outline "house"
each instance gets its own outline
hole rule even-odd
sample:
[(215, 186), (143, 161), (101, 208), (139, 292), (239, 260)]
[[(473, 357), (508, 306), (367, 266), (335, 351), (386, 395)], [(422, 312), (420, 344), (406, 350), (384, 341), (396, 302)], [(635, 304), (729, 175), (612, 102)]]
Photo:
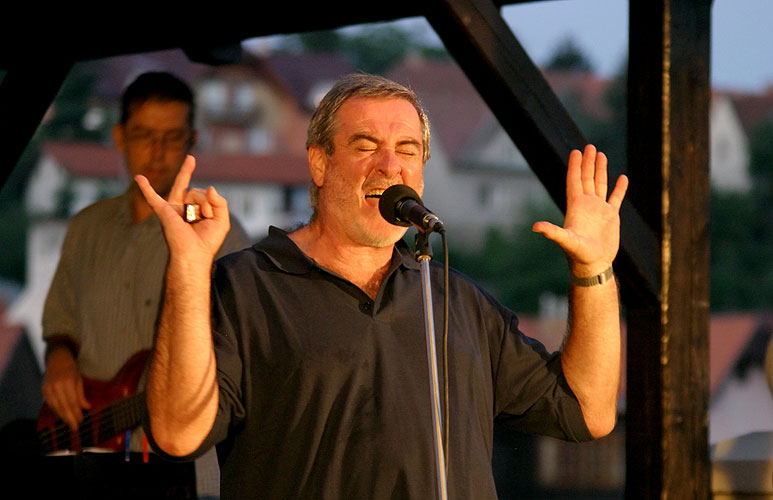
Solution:
[[(751, 479), (743, 476), (744, 471), (771, 471), (770, 454), (765, 461), (759, 455), (762, 444), (771, 450), (773, 431), (773, 381), (767, 382), (765, 362), (766, 351), (770, 350), (767, 369), (773, 373), (772, 321), (767, 314), (730, 313), (711, 315), (709, 347), (709, 442), (715, 462), (715, 491), (725, 491), (735, 481), (745, 481), (758, 487), (760, 477), (767, 482), (767, 494), (773, 493), (771, 475), (754, 472)], [(499, 427), (494, 452), (495, 466), (501, 498), (509, 498), (508, 493), (511, 489), (515, 498), (523, 498), (524, 488), (528, 488), (527, 498), (566, 498), (565, 491), (572, 489), (572, 498), (620, 498), (623, 492), (625, 477), (625, 356), (621, 383), (620, 418), (616, 427), (609, 436), (590, 443), (573, 444), (550, 438), (522, 436)], [(543, 342), (550, 349), (558, 349), (566, 330), (565, 314), (559, 308), (546, 311), (536, 317), (520, 316), (519, 329)], [(735, 465), (747, 452), (757, 457), (746, 462), (747, 467)], [(513, 470), (513, 463), (520, 464), (527, 472)], [(623, 325), (623, 352), (625, 352), (625, 325)]]
[[(169, 52), (127, 56), (89, 63), (100, 76), (95, 86), (98, 92), (92, 101), (94, 122), (116, 116), (114, 107), (122, 88), (141, 71), (174, 68), (174, 72), (193, 83), (198, 99), (197, 127), (201, 130), (194, 183), (200, 186), (214, 184), (229, 201), (229, 207), (253, 239), (258, 239), (269, 224), (290, 227), (308, 218), (308, 173), (304, 150), (306, 124), (316, 102), (337, 77), (352, 70), (342, 59), (330, 56), (286, 55), (248, 56), (243, 63), (213, 67), (188, 63), (180, 52)], [(412, 57), (396, 67), (387, 75), (415, 89), (429, 113), (433, 132), (432, 156), (425, 169), (424, 202), (446, 222), (453, 245), (476, 247), (490, 224), (507, 231), (518, 220), (524, 204), (548, 199), (547, 193), (461, 70), (452, 61), (423, 61)], [(26, 288), (5, 315), (10, 331), (0, 349), (7, 364), (18, 356), (43, 360), (39, 326), (43, 301), (56, 264), (68, 217), (95, 200), (120, 193), (128, 182), (120, 157), (108, 143), (100, 144), (53, 142), (42, 145), (39, 162), (29, 181), (27, 206), (38, 222), (29, 230), (28, 271)], [(564, 488), (575, 487), (588, 491), (588, 498), (601, 498), (599, 490), (617, 498), (624, 479), (624, 420), (611, 436), (595, 443), (571, 445), (548, 439), (534, 441), (499, 433), (494, 452), (496, 462), (510, 468), (499, 476), (508, 477), (514, 490), (527, 481), (544, 494), (535, 498), (561, 498)], [(756, 316), (711, 317), (711, 442), (749, 431), (731, 398), (735, 388), (743, 385), (733, 369), (762, 321)], [(737, 99), (717, 95), (712, 108), (712, 183), (732, 189), (744, 189), (748, 153), (744, 145), (746, 116)], [(559, 95), (574, 95), (582, 105), (607, 113), (602, 105), (603, 83), (586, 75), (553, 73), (547, 76)], [(522, 317), (522, 330), (557, 349), (565, 332), (565, 314), (546, 314), (539, 318)], [(753, 388), (757, 403), (768, 397), (757, 383)], [(769, 409), (754, 405), (745, 407), (764, 416)], [(560, 300), (547, 309), (561, 312)], [(35, 389), (29, 388), (33, 400), (40, 401)], [(514, 460), (519, 472), (511, 474)]]
[(449, 235), (455, 245), (472, 249), (478, 248), (490, 226), (509, 232), (517, 221), (524, 203), (548, 199), (546, 191), (480, 96), (458, 66), (451, 61), (430, 61), (414, 57), (406, 60), (389, 72), (389, 77), (413, 89), (419, 97), (429, 116), (432, 135), (431, 156), (424, 170), (425, 182), (423, 202), (444, 221)]
[(748, 136), (739, 116), (736, 106), (731, 96), (716, 91), (712, 96), (710, 114), (710, 176), (712, 186), (721, 191), (747, 192), (751, 186), (751, 180), (748, 169), (750, 155)]

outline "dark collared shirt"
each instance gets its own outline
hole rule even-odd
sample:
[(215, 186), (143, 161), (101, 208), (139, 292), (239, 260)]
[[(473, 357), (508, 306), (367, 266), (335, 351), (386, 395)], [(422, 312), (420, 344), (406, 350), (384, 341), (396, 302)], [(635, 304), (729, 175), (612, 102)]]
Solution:
[[(397, 244), (391, 264), (375, 301), (354, 285), (309, 260), (282, 231), (272, 228), (268, 237), (254, 247), (218, 260), (213, 280), (213, 315), (220, 399), (217, 421), (202, 450), (216, 443), (221, 461), (221, 493), (223, 498), (297, 499), (435, 499), (436, 489), (434, 447), (420, 267), (405, 244)], [(499, 418), (520, 429), (571, 440), (590, 440), (578, 403), (562, 376), (558, 355), (548, 355), (540, 344), (518, 332), (516, 316), (463, 276), (454, 272), (450, 278), (448, 367), (450, 396), (448, 490), (450, 499), (496, 498), (491, 465), (494, 419)], [(439, 360), (441, 356), (443, 267), (434, 263), (430, 266)], [(443, 365), (438, 366), (442, 389)]]

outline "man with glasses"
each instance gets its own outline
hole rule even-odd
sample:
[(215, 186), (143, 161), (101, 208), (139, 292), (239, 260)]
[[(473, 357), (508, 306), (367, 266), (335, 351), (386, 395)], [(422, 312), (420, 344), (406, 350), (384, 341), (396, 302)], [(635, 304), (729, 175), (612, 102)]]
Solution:
[[(145, 356), (151, 349), (163, 295), (164, 279), (169, 253), (159, 221), (133, 181), (123, 195), (97, 202), (77, 214), (69, 225), (57, 270), (46, 300), (43, 316), (43, 336), (46, 343), (46, 370), (42, 389), (46, 404), (60, 420), (59, 427), (75, 429), (108, 424), (96, 418), (84, 420), (84, 410), (105, 417), (107, 404), (117, 389), (122, 397), (136, 389), (128, 386), (138, 371), (144, 379)], [(159, 194), (167, 196), (184, 159), (196, 142), (193, 95), (187, 84), (169, 73), (153, 72), (140, 75), (123, 93), (120, 122), (112, 129), (116, 147), (122, 154), (131, 178), (139, 174), (144, 175)], [(195, 498), (194, 465), (169, 464), (146, 452), (147, 444), (140, 427), (130, 429), (114, 429), (118, 436), (129, 439), (125, 449), (111, 453), (76, 453), (64, 462), (58, 459), (57, 469), (74, 473), (71, 494), (78, 497), (116, 498), (110, 488), (141, 498)], [(236, 222), (218, 251), (221, 256), (249, 245), (242, 229)], [(55, 450), (105, 448), (102, 442), (64, 442), (60, 436)], [(102, 395), (89, 392), (90, 381), (110, 382)]]

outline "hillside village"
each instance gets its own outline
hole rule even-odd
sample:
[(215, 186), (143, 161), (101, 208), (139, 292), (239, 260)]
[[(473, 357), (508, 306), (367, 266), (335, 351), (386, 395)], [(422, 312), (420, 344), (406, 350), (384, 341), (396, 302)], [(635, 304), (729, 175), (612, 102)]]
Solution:
[[(198, 99), (197, 124), (201, 137), (194, 152), (198, 161), (194, 181), (199, 186), (214, 185), (229, 201), (229, 207), (254, 241), (263, 237), (269, 224), (289, 229), (309, 219), (309, 178), (304, 147), (306, 125), (316, 102), (338, 76), (357, 70), (338, 55), (246, 54), (242, 63), (217, 66), (190, 64), (182, 52), (168, 51), (88, 63), (100, 74), (91, 114), (110, 118), (123, 87), (142, 71), (170, 70), (192, 83)], [(456, 245), (475, 249), (490, 225), (509, 231), (525, 204), (549, 199), (546, 192), (463, 73), (452, 61), (407, 58), (385, 75), (413, 87), (429, 112), (432, 129), (432, 155), (425, 169), (425, 204), (442, 217)], [(23, 289), (0, 310), (0, 402), (0, 424), (26, 416), (38, 406), (42, 344), (39, 324), (43, 301), (57, 262), (59, 249), (69, 217), (99, 198), (121, 194), (128, 181), (120, 156), (110, 143), (57, 141), (42, 144), (35, 168), (30, 174), (25, 204), (35, 223), (29, 230), (27, 276)], [(770, 340), (772, 320), (755, 314), (713, 316), (711, 324), (711, 444), (757, 431), (773, 431), (773, 403), (760, 356), (753, 355)], [(715, 91), (711, 111), (711, 179), (715, 189), (742, 192), (750, 188), (748, 133), (762, 117), (773, 117), (773, 88), (767, 94), (750, 96)], [(622, 486), (623, 432), (617, 430), (597, 448), (583, 447), (590, 463), (618, 461), (600, 472), (557, 470), (546, 461), (537, 461), (538, 477), (551, 484), (591, 481), (588, 487), (602, 487), (614, 491)], [(558, 96), (577, 95), (584, 110), (602, 115), (610, 112), (602, 96), (609, 83), (584, 73), (556, 72), (545, 75)], [(522, 317), (522, 330), (557, 349), (566, 325), (560, 300), (538, 317)], [(575, 453), (548, 439), (534, 446), (552, 456)], [(747, 408), (748, 415), (740, 416), (738, 408)]]

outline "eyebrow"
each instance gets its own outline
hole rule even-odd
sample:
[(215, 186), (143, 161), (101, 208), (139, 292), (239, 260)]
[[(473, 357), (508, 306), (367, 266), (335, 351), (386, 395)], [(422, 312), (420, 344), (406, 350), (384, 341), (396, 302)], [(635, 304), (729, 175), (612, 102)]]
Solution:
[(348, 144), (350, 145), (360, 140), (366, 140), (374, 143), (378, 143), (379, 141), (374, 137), (368, 134), (362, 133), (356, 133), (349, 138)]
[[(373, 143), (377, 144), (381, 143), (376, 138), (366, 133), (356, 133), (349, 138), (348, 144), (351, 145), (360, 140), (366, 140)], [(421, 147), (423, 145), (420, 141), (413, 139), (404, 139), (397, 142), (397, 146), (412, 145), (417, 147)]]

